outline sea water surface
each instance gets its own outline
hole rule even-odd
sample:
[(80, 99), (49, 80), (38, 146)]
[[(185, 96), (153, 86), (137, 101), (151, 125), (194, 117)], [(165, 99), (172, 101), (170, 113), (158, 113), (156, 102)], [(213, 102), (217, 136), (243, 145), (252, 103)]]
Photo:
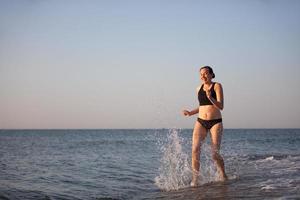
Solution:
[(210, 199), (214, 198), (223, 199), (300, 199), (300, 129), (225, 129), (222, 140), (221, 151), (225, 161), (226, 171), (230, 180), (223, 183), (218, 181), (215, 165), (210, 156), (210, 139), (209, 135), (202, 147), (201, 156), (201, 166), (200, 187), (190, 188), (191, 174), (191, 149), (192, 129), (136, 129), (132, 130), (112, 129), (106, 130), (0, 130), (0, 199), (158, 199)]

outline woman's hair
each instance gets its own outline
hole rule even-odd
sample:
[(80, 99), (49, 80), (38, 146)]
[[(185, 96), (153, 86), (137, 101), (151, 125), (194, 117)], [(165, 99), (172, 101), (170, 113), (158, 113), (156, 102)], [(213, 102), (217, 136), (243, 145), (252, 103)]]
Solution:
[(212, 68), (209, 66), (204, 66), (202, 67), (201, 67), (199, 71), (201, 71), (201, 69), (208, 69), (210, 74), (212, 75), (212, 78), (215, 78), (215, 75)]

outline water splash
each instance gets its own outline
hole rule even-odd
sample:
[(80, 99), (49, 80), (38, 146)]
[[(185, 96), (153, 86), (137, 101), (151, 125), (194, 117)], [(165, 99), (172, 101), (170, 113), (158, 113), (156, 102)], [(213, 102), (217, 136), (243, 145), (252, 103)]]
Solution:
[[(202, 144), (201, 148), (200, 165), (200, 169), (199, 184), (201, 185), (207, 183), (213, 182), (221, 180), (221, 178), (217, 172), (216, 166), (211, 156), (211, 146), (206, 142)], [(208, 139), (207, 137), (206, 141)]]
[[(159, 175), (155, 179), (155, 183), (159, 188), (168, 191), (173, 190), (177, 190), (180, 188), (188, 187), (190, 182), (192, 173), (191, 169), (189, 165), (188, 155), (182, 151), (182, 143), (183, 139), (178, 136), (178, 130), (174, 129), (170, 129), (166, 139), (167, 139), (166, 144), (160, 147), (161, 152), (162, 150), (163, 155), (161, 161), (161, 165), (159, 169)], [(159, 144), (161, 145), (161, 141)]]
[[(159, 140), (157, 144), (159, 145), (160, 150), (162, 153), (161, 164), (159, 170), (159, 175), (155, 179), (155, 185), (161, 189), (167, 191), (173, 190), (177, 190), (181, 188), (190, 187), (190, 183), (192, 178), (192, 174), (191, 159), (188, 154), (184, 152), (184, 145), (188, 145), (188, 149), (191, 150), (191, 142), (185, 142), (182, 137), (179, 136), (179, 130), (174, 129), (170, 129), (164, 142)], [(219, 179), (216, 169), (215, 165), (211, 158), (211, 152), (210, 145), (204, 143), (201, 148), (201, 159), (199, 181), (198, 181), (200, 185), (210, 182), (218, 181)]]

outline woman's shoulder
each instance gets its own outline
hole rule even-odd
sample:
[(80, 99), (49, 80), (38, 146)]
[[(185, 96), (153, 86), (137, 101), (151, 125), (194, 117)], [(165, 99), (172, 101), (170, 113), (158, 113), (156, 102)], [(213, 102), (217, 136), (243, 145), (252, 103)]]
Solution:
[(221, 86), (221, 83), (217, 82), (214, 82), (215, 85)]
[(201, 88), (203, 84), (199, 84), (201, 85), (197, 86), (196, 90), (198, 93)]
[(222, 88), (222, 87), (221, 83), (217, 82), (214, 82), (214, 88)]

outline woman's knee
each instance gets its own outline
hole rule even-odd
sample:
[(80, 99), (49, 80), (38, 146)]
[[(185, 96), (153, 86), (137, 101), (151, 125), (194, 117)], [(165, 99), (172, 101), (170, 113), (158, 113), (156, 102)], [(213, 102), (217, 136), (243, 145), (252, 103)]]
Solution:
[(219, 160), (221, 156), (220, 157), (218, 145), (212, 145), (211, 148), (212, 159), (215, 160)]

